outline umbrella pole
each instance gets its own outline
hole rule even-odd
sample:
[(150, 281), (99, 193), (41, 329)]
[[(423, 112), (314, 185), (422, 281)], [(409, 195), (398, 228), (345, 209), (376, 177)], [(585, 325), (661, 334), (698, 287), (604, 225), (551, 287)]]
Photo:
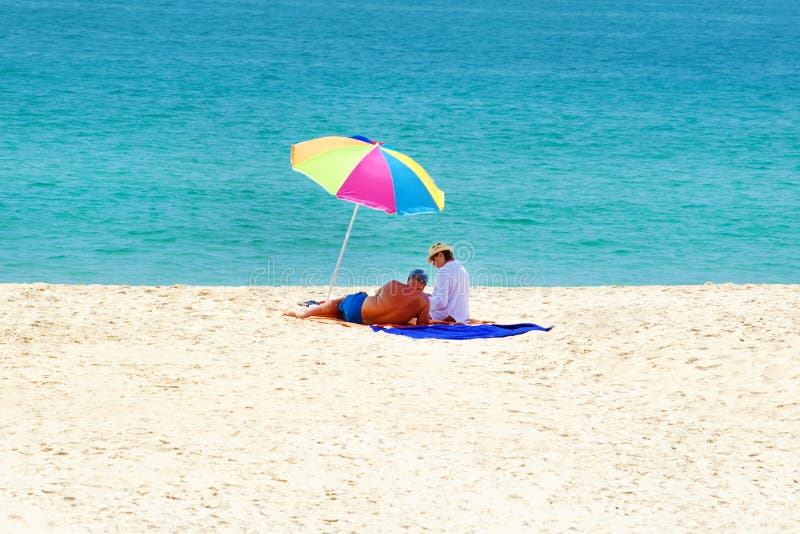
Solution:
[(337, 262), (335, 269), (332, 275), (326, 299), (326, 302), (330, 302), (330, 299), (337, 275), (339, 269), (341, 264), (347, 243), (348, 242), (357, 212), (358, 204), (355, 204), (353, 212), (345, 237)]

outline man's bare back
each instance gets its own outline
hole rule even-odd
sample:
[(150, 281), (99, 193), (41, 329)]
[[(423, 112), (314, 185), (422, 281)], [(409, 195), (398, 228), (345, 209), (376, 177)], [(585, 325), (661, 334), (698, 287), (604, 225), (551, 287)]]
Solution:
[(429, 324), (429, 299), (423, 292), (403, 283), (393, 280), (380, 287), (374, 296), (370, 296), (364, 301), (361, 312), (364, 324), (380, 324), (384, 323), (399, 324), (406, 324), (416, 317), (416, 324), (423, 325)]

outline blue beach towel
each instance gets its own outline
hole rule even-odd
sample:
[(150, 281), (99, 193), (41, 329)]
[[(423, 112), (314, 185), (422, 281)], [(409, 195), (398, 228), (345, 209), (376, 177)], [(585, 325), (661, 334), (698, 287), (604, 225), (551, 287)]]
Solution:
[(522, 334), (531, 330), (548, 331), (553, 327), (544, 327), (531, 323), (521, 323), (519, 324), (490, 324), (468, 325), (461, 324), (445, 325), (436, 324), (436, 325), (396, 327), (386, 327), (371, 325), (372, 330), (421, 339), (471, 339), (504, 337)]

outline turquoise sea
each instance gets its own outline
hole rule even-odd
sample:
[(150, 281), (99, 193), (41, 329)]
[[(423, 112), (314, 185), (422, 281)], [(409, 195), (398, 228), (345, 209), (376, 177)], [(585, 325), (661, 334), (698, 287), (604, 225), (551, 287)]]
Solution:
[(352, 208), (290, 168), (290, 144), (325, 135), (362, 135), (387, 142), (421, 162), (447, 196), (443, 213), (396, 217), (361, 207), (344, 260), (344, 282), (376, 282), (423, 265), (428, 245), (441, 239), (452, 244), (478, 284), (509, 285), (692, 284), (707, 282), (800, 283), (800, 3), (796, 0), (726, 1), (571, 0), (557, 1), (343, 1), (172, 0), (100, 1), (0, 0), (0, 282), (135, 284), (325, 284), (335, 264)]

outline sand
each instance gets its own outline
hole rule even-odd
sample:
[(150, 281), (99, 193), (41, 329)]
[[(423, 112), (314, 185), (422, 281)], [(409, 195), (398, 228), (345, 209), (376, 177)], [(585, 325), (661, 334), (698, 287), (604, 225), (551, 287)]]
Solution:
[(504, 322), (532, 321), (555, 329), (502, 339), (459, 341), (414, 340), (354, 327), (283, 317), (297, 300), (323, 296), (321, 288), (0, 285), (0, 531), (422, 531), (642, 532), (647, 531), (797, 531), (800, 527), (800, 285), (711, 285), (687, 287), (476, 288), (472, 298), (473, 317)]

